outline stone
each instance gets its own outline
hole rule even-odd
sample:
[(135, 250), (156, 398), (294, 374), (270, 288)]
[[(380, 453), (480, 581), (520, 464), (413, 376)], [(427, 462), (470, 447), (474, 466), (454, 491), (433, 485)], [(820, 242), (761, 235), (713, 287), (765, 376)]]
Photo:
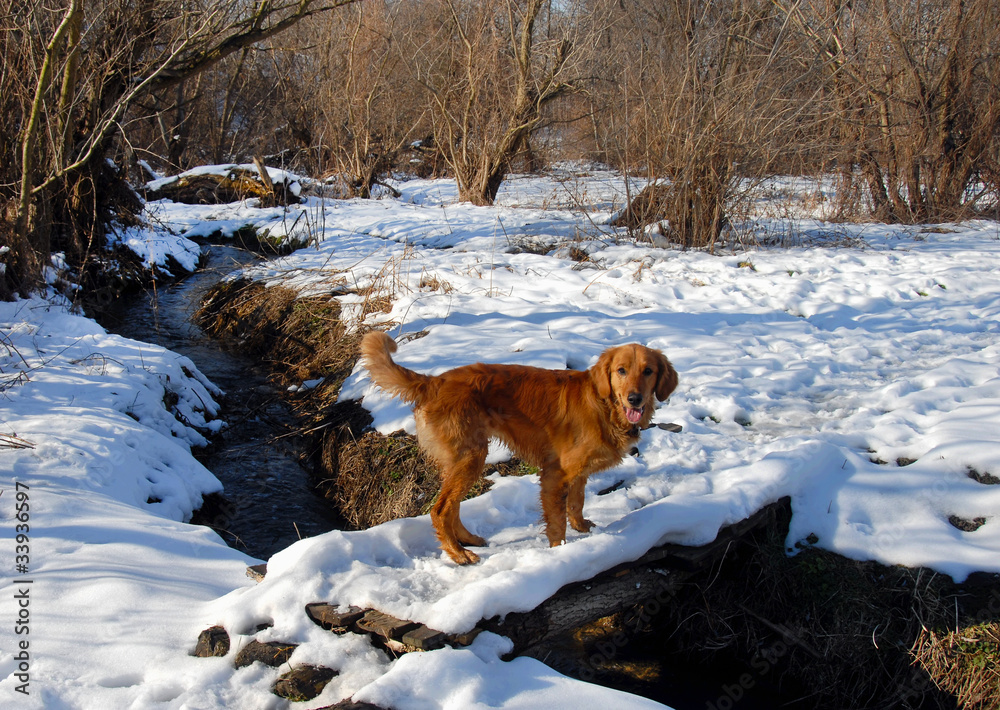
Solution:
[(301, 702), (310, 700), (318, 696), (332, 679), (338, 675), (337, 671), (322, 666), (302, 665), (282, 675), (273, 685), (272, 690), (274, 694), (294, 702)]
[(317, 709), (320, 710), (385, 710), (379, 706), (365, 702), (355, 701), (349, 698), (336, 703), (336, 704)]
[(196, 647), (192, 655), (196, 657), (221, 657), (226, 655), (230, 649), (230, 638), (224, 627), (216, 625), (202, 631), (199, 635)]
[(295, 649), (297, 645), (279, 642), (270, 642), (264, 643), (253, 639), (239, 651), (235, 660), (235, 668), (242, 668), (258, 661), (272, 667), (277, 667), (287, 662)]

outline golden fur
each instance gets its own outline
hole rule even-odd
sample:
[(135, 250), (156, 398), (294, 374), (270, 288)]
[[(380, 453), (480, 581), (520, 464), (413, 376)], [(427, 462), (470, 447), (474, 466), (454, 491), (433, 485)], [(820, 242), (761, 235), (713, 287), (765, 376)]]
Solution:
[(575, 531), (588, 532), (594, 524), (582, 517), (585, 485), (589, 474), (617, 465), (638, 440), (640, 429), (649, 426), (657, 400), (664, 401), (677, 386), (677, 373), (661, 352), (636, 344), (609, 348), (588, 371), (550, 370), (526, 366), (475, 364), (452, 369), (437, 376), (421, 375), (392, 361), (396, 344), (386, 333), (370, 332), (362, 339), (361, 354), (373, 381), (389, 393), (413, 404), (419, 443), (441, 469), (442, 488), (430, 514), (443, 550), (458, 564), (475, 563), (480, 558), (462, 545), (484, 546), (484, 539), (467, 531), (459, 518), (459, 504), (483, 471), (489, 440), (495, 436), (519, 457), (540, 469), (542, 510), (551, 547), (564, 542), (567, 518)]

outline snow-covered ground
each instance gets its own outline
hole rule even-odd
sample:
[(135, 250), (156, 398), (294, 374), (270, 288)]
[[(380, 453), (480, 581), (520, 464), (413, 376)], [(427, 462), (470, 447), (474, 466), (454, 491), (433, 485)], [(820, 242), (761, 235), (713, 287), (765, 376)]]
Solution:
[[(218, 483), (190, 454), (205, 432), (221, 426), (213, 387), (189, 360), (160, 348), (114, 336), (48, 298), (0, 304), (0, 617), (0, 703), (7, 708), (267, 708), (287, 705), (269, 692), (281, 669), (233, 666), (233, 654), (252, 637), (300, 644), (289, 664), (320, 664), (340, 671), (320, 697), (294, 707), (317, 708), (349, 696), (398, 708), (662, 707), (654, 703), (567, 678), (528, 658), (503, 663), (507, 639), (485, 633), (468, 649), (447, 649), (391, 660), (362, 637), (332, 635), (307, 620), (302, 608), (315, 600), (372, 607), (446, 631), (466, 631), (481, 618), (532, 608), (557, 589), (667, 542), (705, 544), (724, 526), (783, 496), (792, 496), (793, 516), (787, 547), (812, 544), (852, 557), (934, 569), (961, 581), (974, 570), (1000, 572), (1000, 486), (986, 484), (1000, 474), (1000, 224), (984, 221), (924, 228), (826, 224), (805, 209), (820, 198), (761, 212), (760, 231), (793, 246), (711, 255), (637, 245), (605, 226), (626, 198), (619, 177), (599, 172), (508, 180), (494, 209), (456, 203), (453, 182), (418, 180), (400, 183), (400, 200), (306, 202), (290, 208), (258, 209), (251, 204), (194, 207), (163, 202), (147, 206), (152, 226), (119, 237), (153, 263), (168, 255), (191, 265), (198, 249), (188, 238), (252, 226), (311, 245), (249, 274), (311, 294), (336, 293), (349, 317), (386, 325), (402, 341), (397, 359), (416, 370), (435, 372), (473, 361), (526, 363), (555, 368), (586, 368), (608, 346), (636, 340), (665, 351), (680, 374), (680, 386), (655, 419), (683, 425), (681, 434), (654, 428), (643, 433), (639, 455), (590, 480), (585, 513), (597, 528), (550, 550), (541, 531), (537, 478), (496, 478), (490, 492), (462, 505), (465, 524), (488, 540), (480, 565), (458, 568), (439, 551), (428, 517), (399, 520), (362, 532), (334, 532), (301, 541), (270, 558), (266, 580), (254, 584), (243, 572), (254, 560), (228, 548), (209, 530), (181, 522)], [(360, 369), (345, 383), (345, 396), (362, 398), (382, 432), (414, 428), (409, 409), (380, 395)], [(235, 640), (229, 657), (205, 659), (189, 656), (200, 630), (222, 623)], [(395, 298), (390, 313), (371, 312), (368, 286)], [(786, 181), (774, 193), (801, 191), (800, 182)]]

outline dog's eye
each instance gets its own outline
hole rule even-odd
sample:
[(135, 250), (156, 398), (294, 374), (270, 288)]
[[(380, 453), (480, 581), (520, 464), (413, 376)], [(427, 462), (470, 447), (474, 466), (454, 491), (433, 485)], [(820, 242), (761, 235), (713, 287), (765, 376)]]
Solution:
[(648, 367), (644, 369), (643, 374), (645, 376), (649, 376), (654, 373), (653, 372), (652, 368)]
[(623, 367), (619, 367), (617, 371), (620, 376), (624, 376), (627, 375), (627, 369)]

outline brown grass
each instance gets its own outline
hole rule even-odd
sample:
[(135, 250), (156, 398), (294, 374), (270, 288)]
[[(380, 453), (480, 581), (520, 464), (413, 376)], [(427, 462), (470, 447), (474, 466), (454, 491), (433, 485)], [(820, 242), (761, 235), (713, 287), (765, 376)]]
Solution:
[[(436, 499), (440, 488), (439, 474), (435, 466), (420, 449), (414, 436), (399, 432), (387, 436), (370, 429), (371, 417), (356, 400), (335, 403), (325, 410), (322, 432), (318, 445), (317, 486), (322, 495), (333, 502), (339, 513), (353, 529), (362, 529), (395, 519), (426, 514)], [(516, 459), (486, 467), (503, 475), (522, 475), (538, 472)], [(483, 478), (469, 493), (470, 498), (486, 492), (491, 484)]]
[(266, 287), (259, 282), (238, 279), (219, 284), (210, 291), (195, 317), (196, 323), (212, 335), (234, 339), (239, 342), (240, 348), (260, 356), (283, 385), (324, 377), (337, 389), (353, 367), (358, 337), (347, 332), (340, 319), (340, 305), (330, 297), (299, 298), (294, 290), (283, 287)]
[(970, 710), (994, 710), (1000, 707), (1000, 624), (994, 621), (950, 631), (936, 632), (924, 627), (910, 650), (917, 664), (927, 672), (938, 687), (954, 695), (960, 707)]
[[(304, 380), (324, 378), (320, 386), (294, 396), (294, 404), (302, 419), (301, 434), (314, 439), (314, 479), (318, 492), (330, 501), (351, 528), (361, 529), (402, 517), (424, 514), (436, 496), (439, 484), (436, 470), (420, 451), (414, 437), (403, 435), (385, 436), (367, 429), (372, 419), (358, 402), (339, 402), (341, 382), (352, 372), (358, 357), (358, 333), (348, 333), (340, 319), (339, 303), (326, 297), (299, 298), (294, 290), (242, 279), (221, 283), (210, 291), (195, 317), (199, 325), (211, 334), (238, 342), (240, 349), (260, 357), (281, 384), (297, 384)], [(392, 305), (383, 286), (395, 278), (394, 269), (388, 269), (365, 294), (365, 313)], [(479, 494), (487, 488), (481, 484), (472, 494)]]
[(357, 435), (346, 426), (323, 438), (323, 469), (328, 478), (321, 482), (324, 495), (334, 503), (351, 528), (362, 529), (395, 519), (423, 514), (429, 507), (437, 491), (438, 479), (436, 471), (417, 446), (415, 438), (404, 434), (386, 436), (370, 430)]

